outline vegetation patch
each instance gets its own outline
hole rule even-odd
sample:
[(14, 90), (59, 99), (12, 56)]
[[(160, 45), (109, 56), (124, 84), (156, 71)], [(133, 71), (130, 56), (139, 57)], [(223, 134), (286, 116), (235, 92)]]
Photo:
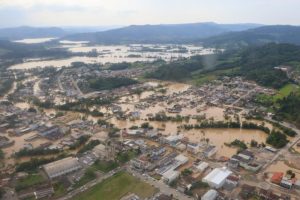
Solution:
[(270, 135), (267, 138), (266, 142), (271, 145), (275, 147), (276, 148), (281, 148), (285, 146), (289, 141), (287, 140), (287, 136), (284, 134), (278, 131), (272, 131)]
[(106, 173), (118, 167), (119, 166), (118, 163), (117, 163), (113, 161), (102, 161), (98, 160), (90, 167), (93, 168), (95, 170), (99, 170), (105, 173)]
[(38, 174), (31, 174), (26, 177), (27, 178), (23, 178), (19, 180), (18, 180), (15, 187), (16, 191), (20, 191), (26, 189), (31, 188), (31, 187), (39, 185), (47, 181), (46, 180), (43, 176), (42, 176)]
[(129, 78), (119, 77), (110, 77), (108, 78), (98, 78), (92, 79), (88, 81), (89, 85), (89, 87), (95, 90), (109, 90), (121, 87), (126, 86), (132, 85), (138, 83), (137, 81)]
[(74, 200), (79, 200), (83, 199), (88, 200), (108, 200), (106, 199), (113, 200), (119, 200), (119, 199), (127, 194), (131, 193), (135, 193), (136, 194), (140, 197), (144, 199), (144, 198), (148, 198), (152, 196), (156, 193), (156, 189), (150, 185), (144, 182), (143, 182), (136, 178), (125, 172), (121, 172), (105, 180), (99, 184), (98, 184), (89, 190), (81, 194), (74, 198)]

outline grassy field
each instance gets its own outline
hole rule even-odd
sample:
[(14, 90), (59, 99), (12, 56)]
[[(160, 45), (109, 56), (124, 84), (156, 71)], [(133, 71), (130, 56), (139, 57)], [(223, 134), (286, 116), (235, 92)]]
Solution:
[(107, 161), (97, 161), (90, 167), (95, 171), (99, 170), (106, 173), (118, 167), (119, 166), (118, 163), (111, 161), (105, 162)]
[(288, 84), (286, 85), (280, 89), (276, 95), (274, 97), (274, 101), (279, 100), (277, 99), (281, 99), (289, 95), (290, 93), (295, 92), (300, 89), (299, 88), (297, 85), (293, 84)]
[(267, 95), (263, 94), (258, 95), (257, 98), (258, 102), (259, 102), (266, 106), (267, 108), (268, 106), (270, 107), (274, 105), (276, 105), (276, 101), (284, 98), (285, 97), (286, 97), (293, 92), (295, 92), (299, 91), (299, 86), (298, 86), (294, 84), (287, 84), (279, 90), (278, 91), (274, 96)]
[(47, 181), (46, 180), (43, 176), (42, 176), (38, 174), (32, 174), (27, 177), (19, 180), (18, 181), (16, 185), (16, 190), (18, 191), (29, 188), (33, 186), (41, 184)]
[(151, 197), (156, 191), (156, 189), (150, 185), (144, 182), (143, 182), (136, 178), (125, 172), (120, 172), (112, 177), (98, 184), (89, 190), (75, 197), (74, 200), (83, 200), (81, 199), (88, 200), (119, 200), (121, 197), (130, 193), (134, 193), (143, 198)]

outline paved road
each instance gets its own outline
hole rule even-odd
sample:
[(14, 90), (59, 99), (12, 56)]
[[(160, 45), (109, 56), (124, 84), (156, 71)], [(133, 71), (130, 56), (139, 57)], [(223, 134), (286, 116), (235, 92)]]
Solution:
[(77, 91), (77, 95), (79, 96), (83, 96), (83, 94), (79, 87), (77, 83), (73, 78), (72, 76), (71, 79), (73, 85)]
[(190, 200), (195, 198), (191, 197), (190, 197), (180, 192), (173, 188), (172, 188), (166, 184), (161, 180), (157, 180), (147, 175), (143, 175), (133, 170), (131, 170), (128, 166), (127, 171), (129, 172), (136, 177), (137, 177), (149, 184), (154, 186), (155, 187), (159, 189), (162, 194), (170, 195), (172, 194), (176, 199), (185, 200)]

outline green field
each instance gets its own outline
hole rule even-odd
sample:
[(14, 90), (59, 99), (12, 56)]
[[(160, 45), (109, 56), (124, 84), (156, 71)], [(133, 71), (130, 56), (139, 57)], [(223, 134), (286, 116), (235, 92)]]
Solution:
[(276, 100), (281, 99), (289, 95), (290, 93), (295, 92), (300, 89), (299, 88), (297, 85), (293, 84), (288, 84), (286, 85), (280, 89), (276, 95), (275, 95), (273, 99), (276, 101)]
[(97, 161), (90, 167), (95, 171), (99, 170), (106, 173), (118, 167), (119, 166), (118, 163), (111, 161)]
[(75, 197), (74, 200), (118, 200), (125, 195), (129, 194), (130, 193), (134, 193), (144, 199), (144, 198), (151, 197), (156, 191), (156, 189), (150, 185), (144, 182), (143, 182), (136, 178), (125, 172), (120, 172), (108, 179), (107, 179), (100, 183), (95, 186), (89, 190)]
[(29, 188), (46, 182), (47, 180), (42, 176), (38, 174), (32, 174), (28, 175), (28, 177), (18, 180), (16, 184), (16, 187), (15, 187), (17, 191), (23, 190)]
[(265, 106), (268, 107), (270, 107), (276, 104), (276, 101), (284, 98), (285, 97), (286, 97), (293, 92), (295, 92), (299, 91), (299, 86), (298, 86), (294, 84), (287, 84), (279, 90), (278, 89), (277, 93), (273, 96), (262, 94), (257, 95), (256, 99), (258, 99), (256, 100)]

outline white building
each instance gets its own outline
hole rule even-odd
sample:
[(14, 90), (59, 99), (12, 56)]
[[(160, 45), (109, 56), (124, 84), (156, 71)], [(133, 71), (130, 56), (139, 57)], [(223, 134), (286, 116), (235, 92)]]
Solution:
[(207, 183), (211, 186), (210, 187), (218, 189), (222, 187), (226, 180), (226, 178), (232, 174), (232, 172), (225, 167), (221, 168), (216, 168), (213, 170), (206, 176), (202, 179), (202, 181)]
[(171, 135), (167, 137), (164, 139), (166, 141), (164, 142), (170, 145), (175, 146), (179, 143), (182, 138), (183, 140), (183, 135), (181, 134), (177, 135)]
[(168, 183), (168, 184), (175, 180), (179, 177), (179, 172), (172, 169), (171, 169), (167, 171), (162, 174), (162, 178), (164, 182)]
[(179, 154), (179, 155), (174, 158), (174, 159), (180, 163), (180, 165), (182, 165), (188, 162), (189, 158), (188, 160), (188, 157), (184, 156), (183, 154)]
[(209, 158), (216, 154), (217, 152), (217, 147), (215, 146), (209, 146), (206, 150), (205, 148), (204, 155), (205, 157)]
[(107, 146), (109, 145), (106, 146), (102, 144), (98, 144), (100, 145), (95, 146), (93, 150), (93, 153), (97, 158), (105, 160), (112, 160), (114, 157), (114, 147), (112, 146)]
[(195, 168), (200, 172), (204, 172), (209, 166), (210, 165), (206, 162), (200, 162)]
[(51, 179), (67, 174), (75, 171), (81, 168), (81, 166), (77, 158), (69, 157), (63, 159), (49, 163), (50, 164), (43, 165), (43, 167), (42, 167), (50, 179)]
[(187, 146), (187, 151), (188, 151), (195, 154), (199, 153), (201, 149), (201, 145), (197, 143), (188, 143)]
[(208, 191), (201, 197), (201, 200), (215, 200), (218, 196), (218, 192), (215, 190), (212, 189)]

